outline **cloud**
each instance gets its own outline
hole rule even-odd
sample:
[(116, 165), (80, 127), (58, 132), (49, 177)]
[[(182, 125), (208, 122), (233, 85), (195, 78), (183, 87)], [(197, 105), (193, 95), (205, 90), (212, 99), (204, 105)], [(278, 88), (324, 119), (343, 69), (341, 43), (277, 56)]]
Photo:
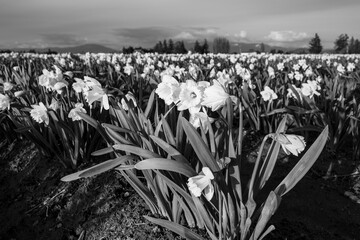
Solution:
[(309, 38), (308, 34), (304, 32), (286, 31), (271, 31), (269, 35), (265, 37), (267, 39), (271, 41), (278, 42), (292, 42), (301, 41), (309, 39)]
[(52, 33), (54, 34), (42, 34), (41, 37), (43, 42), (48, 45), (65, 46), (74, 46), (84, 44), (88, 41), (87, 40), (86, 38), (81, 38), (76, 35), (72, 34)]
[(113, 30), (113, 35), (117, 36), (123, 45), (131, 45), (133, 46), (140, 45), (144, 47), (152, 47), (159, 41), (166, 39), (180, 40), (191, 41), (206, 39), (210, 40), (218, 36), (218, 29), (213, 27), (185, 27), (181, 26), (173, 27), (158, 27), (151, 27), (129, 28), (119, 28)]
[(243, 30), (239, 31), (241, 32), (235, 34), (234, 36), (237, 38), (246, 38), (247, 36), (247, 31)]

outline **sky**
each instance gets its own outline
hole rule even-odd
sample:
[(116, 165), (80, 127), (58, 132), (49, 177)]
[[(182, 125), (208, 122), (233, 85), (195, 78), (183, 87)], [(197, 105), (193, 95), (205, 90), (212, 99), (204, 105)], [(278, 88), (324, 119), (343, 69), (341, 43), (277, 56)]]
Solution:
[(360, 39), (360, 0), (232, 0), (101, 0), (0, 0), (0, 49), (16, 48), (20, 47), (33, 48), (63, 47), (94, 43), (118, 49), (124, 46), (140, 46), (148, 48), (152, 47), (159, 41), (166, 39), (193, 41), (206, 39), (210, 41), (219, 36), (228, 38), (231, 42), (266, 43), (274, 46), (293, 47), (306, 47), (317, 32), (321, 40), (322, 45), (326, 48), (334, 48), (334, 42), (339, 35), (345, 33), (356, 39)]

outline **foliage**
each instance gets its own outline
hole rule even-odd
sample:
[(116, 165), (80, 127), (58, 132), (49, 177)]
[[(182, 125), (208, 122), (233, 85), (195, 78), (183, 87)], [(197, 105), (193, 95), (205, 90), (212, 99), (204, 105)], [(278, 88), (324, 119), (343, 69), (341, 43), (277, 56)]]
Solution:
[(213, 40), (213, 52), (216, 53), (229, 53), (230, 49), (230, 44), (229, 40), (223, 37), (218, 37)]
[(334, 48), (336, 53), (347, 53), (347, 51), (349, 36), (346, 34), (340, 34), (336, 40), (335, 40), (334, 44), (335, 44)]
[(309, 53), (312, 53), (317, 54), (321, 53), (323, 47), (322, 47), (320, 38), (316, 32), (315, 37), (311, 39), (309, 43)]

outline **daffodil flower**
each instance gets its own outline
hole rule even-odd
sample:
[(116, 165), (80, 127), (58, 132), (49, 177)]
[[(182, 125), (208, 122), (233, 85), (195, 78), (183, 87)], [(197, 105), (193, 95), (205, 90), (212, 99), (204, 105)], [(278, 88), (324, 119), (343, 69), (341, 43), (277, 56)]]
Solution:
[(30, 112), (31, 117), (37, 122), (40, 123), (45, 122), (47, 126), (49, 123), (49, 118), (47, 113), (47, 109), (43, 103), (41, 102), (40, 101), (39, 105), (32, 105), (33, 109)]
[(214, 80), (213, 85), (209, 87), (207, 87), (204, 91), (204, 97), (202, 102), (201, 105), (211, 108), (212, 111), (215, 111), (219, 109), (223, 106), (224, 106), (228, 98), (230, 97), (228, 93), (226, 93), (222, 85), (216, 80)]
[(269, 87), (267, 86), (265, 86), (264, 90), (260, 92), (261, 95), (264, 101), (271, 101), (278, 98), (277, 94)]
[(86, 111), (83, 107), (83, 104), (81, 103), (76, 103), (75, 106), (75, 108), (71, 109), (68, 115), (68, 117), (72, 119), (73, 121), (77, 121), (82, 119), (78, 114), (78, 112), (86, 113)]
[(187, 185), (189, 189), (190, 192), (196, 197), (200, 197), (203, 191), (205, 196), (208, 201), (210, 201), (211, 200), (214, 194), (214, 187), (210, 181), (214, 179), (214, 175), (208, 167), (203, 167), (202, 170), (199, 175), (189, 178), (188, 181)]
[(178, 81), (173, 77), (169, 75), (163, 75), (162, 78), (162, 82), (160, 83), (155, 91), (161, 99), (163, 99), (167, 105), (169, 105), (178, 101), (180, 90), (180, 85)]
[(86, 100), (89, 104), (90, 106), (93, 102), (98, 101), (102, 102), (101, 103), (101, 108), (103, 108), (106, 110), (110, 109), (109, 108), (109, 102), (108, 97), (104, 90), (101, 87), (97, 86), (93, 86), (92, 89), (86, 92), (85, 93), (85, 98)]
[(281, 144), (281, 146), (285, 153), (289, 155), (291, 153), (296, 156), (300, 153), (305, 149), (306, 144), (304, 140), (304, 137), (302, 136), (290, 134), (285, 134), (279, 133), (281, 134), (271, 134), (270, 137), (271, 137), (275, 140)]
[(203, 112), (199, 112), (195, 113), (191, 113), (189, 121), (195, 128), (199, 128), (200, 126), (201, 125), (205, 132), (205, 134), (208, 130), (208, 123), (210, 123), (214, 122), (214, 120), (213, 118), (209, 118), (207, 114)]
[(4, 95), (0, 93), (0, 110), (10, 109), (10, 98), (6, 95)]
[[(125, 97), (129, 103), (129, 101), (132, 101), (133, 106), (136, 107), (137, 107), (136, 99), (133, 93), (130, 92), (126, 94)], [(122, 108), (127, 111), (128, 111), (129, 108), (124, 98), (122, 98), (121, 101)]]
[(177, 106), (179, 106), (176, 108), (180, 111), (192, 108), (191, 109), (192, 112), (196, 112), (200, 111), (201, 105), (200, 105), (202, 98), (203, 95), (202, 86), (201, 87), (193, 80), (186, 80), (186, 82), (180, 84), (179, 102)]

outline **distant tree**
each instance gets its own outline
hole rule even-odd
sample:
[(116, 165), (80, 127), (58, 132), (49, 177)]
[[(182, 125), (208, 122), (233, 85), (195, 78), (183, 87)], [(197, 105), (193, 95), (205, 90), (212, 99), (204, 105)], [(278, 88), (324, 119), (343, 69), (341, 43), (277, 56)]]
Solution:
[(321, 52), (323, 48), (321, 44), (321, 40), (317, 33), (316, 32), (314, 38), (311, 39), (309, 43), (309, 53), (312, 53), (317, 54), (321, 53)]
[(275, 54), (276, 53), (276, 49), (271, 49), (270, 52), (271, 54)]
[(336, 53), (347, 53), (347, 51), (349, 36), (346, 34), (343, 34), (339, 35), (339, 36), (334, 43), (335, 44), (334, 48)]
[(174, 51), (174, 43), (172, 39), (169, 39), (168, 50), (169, 53), (173, 53)]
[(206, 39), (204, 39), (204, 42), (202, 46), (202, 53), (206, 53), (205, 54), (209, 52), (209, 47), (208, 43)]
[(194, 46), (194, 52), (197, 53), (202, 53), (202, 47), (201, 47), (199, 42), (196, 40)]
[(134, 48), (131, 46), (130, 46), (126, 48), (124, 47), (123, 46), (122, 52), (125, 54), (130, 54), (134, 52)]
[(166, 39), (164, 39), (163, 42), (163, 51), (164, 53), (168, 53), (169, 49), (168, 51), (168, 47)]
[(355, 41), (354, 37), (351, 37), (349, 42), (348, 51), (349, 54), (355, 53)]
[(187, 48), (186, 50), (185, 45), (183, 41), (177, 41), (175, 44), (174, 50), (175, 48), (175, 53), (187, 53)]
[(262, 43), (260, 45), (260, 50), (261, 52), (265, 52), (265, 45), (266, 44)]
[(161, 41), (160, 41), (154, 46), (153, 51), (159, 53), (163, 53), (164, 52), (163, 45)]
[(360, 54), (360, 42), (357, 38), (354, 43), (354, 53), (359, 54)]
[(279, 54), (283, 54), (284, 52), (284, 51), (280, 49), (276, 52)]
[(229, 40), (223, 37), (218, 37), (214, 39), (213, 45), (213, 49), (214, 53), (229, 53), (230, 48), (230, 44)]

